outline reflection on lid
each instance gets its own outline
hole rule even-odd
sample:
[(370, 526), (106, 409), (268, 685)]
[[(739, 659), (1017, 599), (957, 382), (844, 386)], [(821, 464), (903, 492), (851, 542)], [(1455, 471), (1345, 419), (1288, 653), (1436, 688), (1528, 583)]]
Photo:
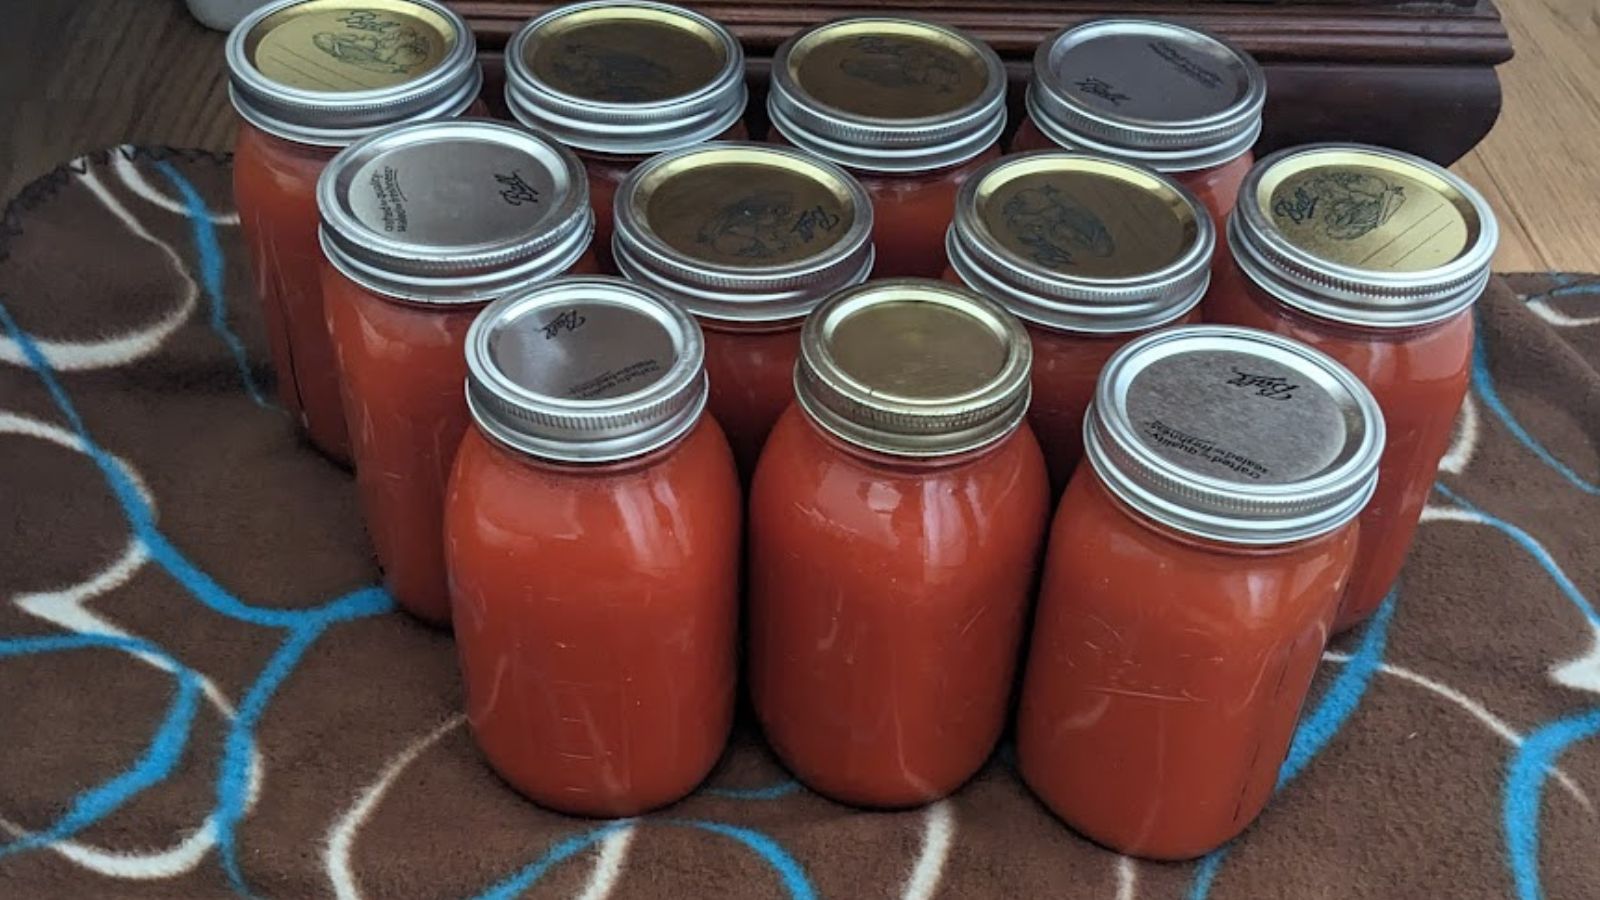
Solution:
[(1016, 256), (1053, 271), (1089, 278), (1120, 278), (1150, 273), (1174, 263), (1197, 240), (1198, 226), (1195, 216), (1180, 195), (1155, 178), (1133, 170), (1079, 157), (1074, 159), (1061, 158), (999, 169), (978, 188), (978, 215), (995, 242)]
[(734, 266), (771, 266), (809, 258), (830, 248), (848, 233), (856, 215), (845, 187), (823, 180), (821, 172), (774, 155), (768, 163), (728, 162), (690, 167), (668, 174), (648, 189), (644, 212), (650, 229), (667, 244), (692, 259)]
[(1253, 89), (1251, 71), (1243, 59), (1229, 47), (1199, 33), (1160, 23), (1107, 23), (1085, 27), (1063, 38), (1050, 70), (1057, 84), (1082, 104), (1115, 118), (1164, 122), (1196, 120), (1221, 114), (1244, 102)]
[(916, 23), (874, 20), (842, 24), (819, 30), (795, 48), (790, 57), (790, 66), (797, 83), (817, 100), (848, 113), (874, 118), (899, 120), (942, 115), (957, 111), (978, 100), (987, 86), (988, 72), (982, 59), (973, 49), (951, 34)]
[(1304, 480), (1323, 472), (1345, 451), (1349, 424), (1339, 403), (1324, 385), (1286, 364), (1286, 360), (1234, 350), (1210, 349), (1166, 356), (1141, 371), (1131, 380), (1126, 397), (1126, 414), (1148, 449), (1189, 472), (1233, 482), (1283, 484)]
[(429, 141), (419, 132), (414, 140), (368, 158), (346, 181), (349, 207), (356, 220), (368, 228), (416, 245), (469, 248), (516, 239), (541, 230), (552, 211), (564, 208), (565, 194), (572, 188), (562, 156), (529, 139), (524, 146), (501, 139), (499, 133), (453, 135), (446, 129), (441, 139)]
[(1476, 236), (1470, 206), (1446, 185), (1429, 183), (1405, 172), (1402, 164), (1375, 166), (1361, 160), (1337, 158), (1320, 163), (1311, 159), (1275, 179), (1270, 172), (1262, 182), (1263, 204), (1274, 226), (1293, 244), (1328, 261), (1357, 268), (1384, 271), (1421, 271), (1437, 268), (1457, 258)]
[(311, 0), (264, 19), (248, 36), (247, 56), (265, 77), (288, 87), (317, 92), (346, 92), (379, 89), (408, 82), (436, 68), (447, 56), (457, 37), (448, 21), (427, 8), (395, 0), (381, 0), (356, 8), (324, 0)]
[(582, 99), (621, 103), (645, 103), (685, 95), (710, 84), (727, 63), (720, 39), (695, 20), (665, 10), (625, 5), (588, 8), (552, 20), (532, 35), (524, 46), (523, 59), (533, 75), (555, 90)]
[(873, 392), (904, 398), (935, 400), (957, 398), (988, 386), (1004, 369), (1010, 350), (1003, 335), (965, 311), (935, 303), (912, 301), (898, 301), (864, 307), (836, 323), (827, 340), (831, 356), (842, 373)]

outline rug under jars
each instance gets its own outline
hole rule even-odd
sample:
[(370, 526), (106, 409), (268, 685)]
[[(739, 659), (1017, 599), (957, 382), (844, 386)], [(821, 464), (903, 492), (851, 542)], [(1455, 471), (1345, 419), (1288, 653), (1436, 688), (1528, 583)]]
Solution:
[(1600, 275), (1513, 275), (1498, 279), (1482, 302), (1472, 388), (1401, 585), (1375, 618), (1329, 650), (1271, 807), (1239, 841), (1193, 864), (1131, 862), (1072, 834), (1029, 795), (1012, 770), (1007, 746), (957, 795), (918, 811), (873, 814), (836, 805), (797, 786), (744, 727), (703, 788), (673, 808), (623, 824), (571, 819), (528, 804), (488, 771), (466, 732), (451, 640), (397, 612), (379, 585), (349, 475), (307, 447), (274, 401), (260, 322), (251, 296), (225, 158), (167, 149), (121, 148), (72, 161), (23, 191), (0, 225), (0, 831), (0, 894), (19, 897), (280, 897), (871, 898), (1591, 898), (1600, 879), (1600, 611)]

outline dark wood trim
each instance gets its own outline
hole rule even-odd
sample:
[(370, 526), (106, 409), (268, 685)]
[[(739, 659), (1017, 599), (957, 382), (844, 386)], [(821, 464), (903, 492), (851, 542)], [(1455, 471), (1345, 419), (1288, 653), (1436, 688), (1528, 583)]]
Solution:
[[(1122, 15), (1156, 17), (1199, 26), (1231, 38), (1263, 61), (1388, 63), (1428, 65), (1496, 65), (1511, 58), (1510, 40), (1492, 0), (1429, 0), (1401, 3), (1349, 2), (1290, 3), (1200, 2), (1193, 0), (967, 0), (883, 0), (871, 4), (855, 0), (813, 0), (807, 3), (782, 3), (769, 0), (700, 0), (687, 4), (725, 23), (744, 43), (752, 56), (766, 55), (793, 32), (820, 21), (853, 14), (901, 11), (943, 21), (972, 31), (1010, 58), (1026, 57), (1043, 37), (1070, 23), (1099, 16)], [(450, 0), (472, 23), (484, 48), (497, 50), (524, 21), (558, 4), (531, 0)]]

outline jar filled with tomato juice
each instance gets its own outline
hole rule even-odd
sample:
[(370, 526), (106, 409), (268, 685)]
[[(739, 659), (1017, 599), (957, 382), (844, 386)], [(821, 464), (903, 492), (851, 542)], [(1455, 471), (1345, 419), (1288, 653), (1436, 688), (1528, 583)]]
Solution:
[(630, 279), (661, 291), (696, 316), (704, 331), (710, 392), (709, 409), (726, 433), (746, 484), (769, 431), (793, 399), (793, 375), (804, 317), (831, 293), (866, 280), (873, 265), (872, 207), (861, 186), (841, 168), (789, 148), (757, 144), (711, 143), (658, 156), (638, 167), (617, 193), (615, 257), (619, 270)]
[(474, 318), (488, 303), (516, 289), (570, 272), (597, 271), (589, 243), (593, 227), (582, 166), (568, 149), (521, 128), (483, 120), (465, 119), (404, 126), (369, 137), (342, 152), (326, 167), (318, 186), (324, 252), (323, 294), (354, 454), (361, 507), (387, 587), (402, 608), (431, 624), (448, 625), (451, 613), (444, 566), (441, 516), (447, 479), (469, 416), (462, 388), (467, 373), (462, 343)]
[(1253, 162), (1252, 147), (1260, 133), (1266, 90), (1265, 74), (1250, 55), (1214, 36), (1170, 23), (1133, 19), (1105, 19), (1070, 27), (1045, 40), (1036, 51), (1027, 97), (1028, 115), (1010, 145), (1017, 152), (1059, 146), (1108, 156), (1153, 168), (1177, 180), (1202, 200), (1221, 230), (1234, 206), (1240, 185)]
[(993, 49), (959, 30), (911, 19), (868, 16), (822, 24), (792, 37), (775, 53), (767, 105), (775, 140), (846, 167), (861, 180), (875, 208), (876, 277), (939, 276), (945, 265), (943, 241), (959, 186), (977, 167), (999, 155), (997, 142), (1005, 124), (1005, 70)]
[(234, 158), (234, 192), (277, 380), (278, 401), (296, 418), (315, 447), (340, 462), (350, 463), (350, 447), (321, 291), (316, 180), (337, 151), (372, 133), (400, 123), (452, 118), (469, 110), (478, 99), (482, 79), (472, 33), (461, 16), (434, 0), (389, 0), (357, 7), (337, 0), (284, 0), (264, 7), (242, 21), (229, 36), (226, 47), (232, 102), (241, 117)]
[(1292, 340), (1251, 329), (1191, 325), (1153, 333), (1123, 348), (1105, 367), (1085, 428), (1085, 456), (1060, 505), (1050, 536), (1018, 718), (1018, 766), (1026, 783), (1068, 826), (1121, 853), (1160, 859), (1187, 859), (1212, 851), (1248, 827), (1270, 798), (1357, 552), (1356, 517), (1374, 491), (1384, 439), (1384, 422), (1374, 399), (1357, 378), (1326, 356)]
[(596, 247), (603, 265), (610, 269), (614, 193), (627, 174), (646, 157), (715, 139), (743, 140), (749, 136), (742, 121), (747, 101), (742, 45), (719, 23), (690, 9), (646, 0), (597, 0), (558, 7), (526, 24), (506, 45), (506, 103), (517, 120), (548, 132), (578, 152), (587, 169), (597, 225)]
[(1357, 374), (1378, 398), (1390, 430), (1377, 494), (1361, 518), (1361, 553), (1335, 629), (1344, 630), (1364, 620), (1378, 607), (1397, 580), (1469, 384), (1474, 341), (1472, 307), (1488, 283), (1499, 230), (1487, 202), (1462, 180), (1430, 162), (1396, 151), (1356, 145), (1320, 145), (1280, 152), (1264, 159), (1247, 179), (1227, 236), (1234, 264), (1222, 269), (1202, 309), (1206, 320), (1250, 326), (1285, 334), (1321, 349)]
[(1026, 422), (1031, 350), (1024, 328), (998, 305), (961, 288), (930, 280), (877, 280), (836, 294), (813, 312), (803, 329), (793, 404), (771, 433), (757, 469), (749, 505), (750, 676), (754, 707), (777, 756), (809, 787), (837, 801), (871, 807), (901, 807), (924, 803), (953, 792), (981, 767), (1002, 732), (1049, 503), (1047, 478), (1040, 452)]
[(1059, 497), (1081, 456), (1083, 419), (1105, 361), (1129, 341), (1154, 329), (1199, 320), (1199, 304), (1208, 287), (1215, 237), (1212, 221), (1195, 196), (1171, 180), (1142, 167), (1102, 157), (1057, 151), (1006, 157), (980, 170), (963, 186), (946, 240), (952, 278), (999, 302), (1026, 324), (1033, 345), (1031, 423), (1045, 456), (1054, 494)]
[(490, 763), (510, 785), (542, 805), (567, 814), (629, 816), (673, 802), (693, 790), (716, 763), (729, 732), (734, 702), (741, 513), (739, 487), (730, 452), (715, 421), (703, 412), (707, 393), (700, 332), (690, 316), (646, 288), (609, 278), (565, 278), (502, 300), (485, 310), (467, 335), (468, 400), (473, 420), (457, 458), (444, 515), (456, 639), (471, 732)]

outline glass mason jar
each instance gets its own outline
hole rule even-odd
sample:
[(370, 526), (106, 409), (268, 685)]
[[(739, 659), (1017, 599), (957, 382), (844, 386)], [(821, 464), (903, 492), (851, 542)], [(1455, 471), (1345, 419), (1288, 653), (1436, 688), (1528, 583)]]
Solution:
[(566, 814), (631, 816), (676, 801), (695, 789), (719, 759), (730, 729), (735, 696), (741, 507), (739, 487), (730, 452), (714, 419), (703, 414), (707, 392), (700, 333), (691, 317), (649, 290), (612, 278), (566, 278), (502, 299), (484, 311), (467, 335), (468, 401), (473, 421), (458, 453), (444, 514), (456, 640), (471, 731), (489, 763), (509, 784), (539, 804)]
[(689, 9), (647, 0), (595, 0), (556, 8), (526, 24), (506, 45), (506, 102), (513, 115), (523, 123), (546, 131), (579, 153), (590, 175), (590, 196), (596, 212), (596, 248), (603, 266), (612, 271), (613, 196), (628, 172), (647, 157), (715, 139), (743, 140), (749, 136), (742, 121), (747, 101), (743, 51), (738, 41), (719, 23)]
[(639, 167), (622, 186), (616, 203), (615, 261), (624, 276), (659, 290), (691, 312), (703, 327), (710, 389), (709, 408), (728, 438), (746, 485), (767, 435), (794, 397), (793, 378), (803, 318), (831, 293), (866, 280), (873, 266), (872, 206), (861, 186), (841, 168), (791, 149), (757, 144), (713, 143), (660, 155)]
[(1156, 328), (1199, 321), (1199, 304), (1210, 283), (1215, 233), (1211, 218), (1195, 196), (1172, 181), (1145, 168), (1107, 158), (1057, 151), (1007, 157), (980, 170), (963, 186), (946, 242), (950, 265), (947, 276), (999, 302), (1025, 323), (1033, 344), (1031, 423), (1045, 456), (1055, 497), (1064, 489), (1081, 456), (1083, 420), (1104, 363), (1126, 343)]
[(871, 17), (840, 20), (815, 27), (790, 38), (775, 54), (767, 106), (775, 139), (848, 168), (862, 183), (873, 202), (876, 227), (876, 277), (939, 276), (944, 267), (944, 232), (952, 214), (957, 190), (974, 169), (999, 155), (997, 142), (1005, 124), (1005, 71), (997, 55), (985, 44), (958, 30), (906, 18)]
[(954, 791), (977, 771), (992, 751), (1004, 724), (1048, 510), (1048, 484), (1041, 455), (1027, 425), (1029, 342), (1020, 324), (997, 305), (960, 288), (929, 280), (872, 281), (833, 295), (806, 320), (795, 379), (797, 399), (770, 435), (755, 476), (749, 506), (750, 682), (755, 709), (771, 747), (801, 782), (835, 800), (874, 808), (922, 804)]
[(316, 182), (323, 168), (339, 150), (369, 134), (400, 123), (449, 118), (463, 114), (477, 102), (482, 80), (473, 35), (461, 16), (434, 0), (392, 0), (360, 9), (327, 0), (286, 0), (268, 5), (243, 20), (228, 37), (226, 48), (232, 102), (242, 119), (234, 156), (234, 192), (274, 366), (279, 401), (302, 426), (313, 445), (339, 462), (350, 463), (350, 447), (321, 293)]
[(1356, 555), (1357, 515), (1374, 491), (1384, 439), (1383, 419), (1369, 391), (1334, 360), (1292, 340), (1250, 329), (1194, 326), (1157, 331), (1123, 348), (1105, 367), (1085, 429), (1086, 463), (1075, 474), (1052, 525), (1018, 718), (1018, 768), (1030, 788), (1069, 826), (1120, 853), (1162, 859), (1199, 857), (1236, 836), (1258, 816), (1271, 795)]
[(1248, 177), (1228, 234), (1233, 263), (1221, 271), (1202, 309), (1206, 320), (1251, 326), (1285, 334), (1323, 350), (1356, 373), (1376, 395), (1390, 430), (1377, 494), (1361, 519), (1361, 554), (1335, 629), (1344, 630), (1364, 620), (1378, 607), (1398, 578), (1470, 381), (1473, 335), (1472, 307), (1487, 285), (1499, 231), (1491, 209), (1480, 195), (1457, 177), (1430, 162), (1396, 151), (1356, 145), (1321, 145), (1280, 152), (1264, 159)]
[(589, 244), (593, 224), (582, 166), (568, 149), (520, 128), (481, 120), (457, 120), (404, 126), (369, 137), (342, 152), (326, 167), (318, 186), (324, 252), (323, 295), (352, 443), (361, 507), (388, 590), (403, 609), (435, 625), (450, 622), (441, 522), (446, 485), (457, 447), (468, 425), (463, 344), (469, 325), (488, 302), (521, 287), (569, 273), (597, 271)]
[(1013, 139), (1012, 150), (1023, 151), (1059, 146), (1105, 155), (1154, 168), (1182, 183), (1210, 209), (1219, 233), (1234, 206), (1241, 182), (1253, 162), (1251, 148), (1260, 132), (1267, 84), (1262, 69), (1248, 54), (1211, 35), (1169, 23), (1134, 19), (1103, 19), (1067, 28), (1041, 43), (1035, 55), (1027, 97), (1028, 116)]

